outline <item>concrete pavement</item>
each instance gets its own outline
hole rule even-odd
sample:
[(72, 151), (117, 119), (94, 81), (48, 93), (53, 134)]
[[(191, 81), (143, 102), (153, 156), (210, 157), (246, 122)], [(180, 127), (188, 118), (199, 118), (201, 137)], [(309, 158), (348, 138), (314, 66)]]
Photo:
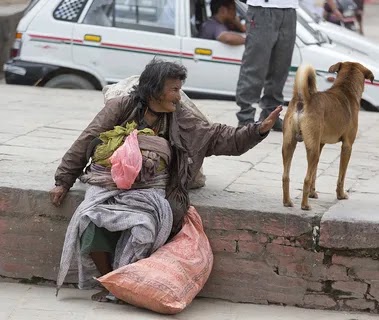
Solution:
[[(103, 97), (101, 92), (91, 91), (75, 91), (0, 85), (2, 96), (0, 103), (0, 145), (1, 163), (0, 170), (1, 176), (0, 187), (22, 187), (27, 189), (48, 191), (53, 185), (54, 172), (64, 153), (93, 117), (103, 107)], [(241, 205), (250, 208), (261, 205), (259, 199), (265, 199), (265, 205), (283, 212), (281, 201), (281, 176), (282, 170), (281, 151), (282, 133), (272, 132), (264, 142), (240, 157), (211, 157), (207, 159), (204, 166), (207, 179), (206, 187), (201, 192), (229, 194), (250, 194)], [(360, 111), (360, 128), (347, 175), (346, 186), (353, 198), (360, 193), (368, 193), (372, 198), (379, 197), (378, 191), (375, 187), (379, 172), (379, 148), (377, 144), (378, 139), (379, 113)], [(320, 199), (311, 202), (314, 207), (314, 213), (321, 213), (335, 203), (335, 185), (338, 172), (340, 145), (326, 145), (323, 151), (319, 167), (317, 188), (320, 192)], [(235, 113), (237, 109), (234, 102), (205, 100), (197, 100), (196, 104), (212, 121), (236, 125)], [(293, 197), (297, 199), (300, 194), (306, 168), (306, 157), (303, 143), (298, 145), (293, 162), (291, 187)], [(295, 200), (295, 211), (299, 206), (299, 201)], [(222, 200), (228, 207), (228, 197)], [(346, 201), (346, 206), (352, 201)]]
[(111, 303), (100, 303), (91, 301), (89, 297), (94, 291), (81, 291), (74, 289), (62, 289), (59, 298), (55, 298), (55, 289), (50, 287), (9, 283), (0, 283), (0, 320), (102, 320), (117, 320), (121, 319), (136, 320), (157, 320), (161, 319), (194, 320), (259, 320), (263, 319), (272, 320), (304, 320), (308, 319), (327, 320), (371, 320), (376, 319), (378, 315), (370, 315), (361, 313), (309, 310), (292, 307), (274, 306), (266, 306), (247, 304), (237, 304), (220, 300), (206, 299), (195, 299), (191, 305), (181, 313), (173, 316), (160, 315), (128, 305), (119, 305)]
[[(0, 105), (0, 149), (1, 161), (0, 172), (1, 176), (0, 187), (20, 188), (32, 190), (48, 191), (54, 184), (53, 176), (62, 156), (82, 130), (103, 106), (103, 97), (101, 92), (60, 90), (41, 88), (0, 85), (1, 98)], [(292, 195), (295, 199), (295, 209), (282, 208), (281, 197), (281, 182), (282, 166), (281, 153), (282, 133), (271, 132), (266, 140), (245, 154), (239, 157), (220, 156), (207, 158), (204, 165), (204, 170), (207, 177), (206, 187), (192, 194), (192, 199), (199, 204), (215, 205), (219, 207), (254, 209), (261, 210), (262, 206), (276, 212), (306, 214), (322, 214), (336, 203), (335, 189), (339, 163), (340, 144), (326, 145), (322, 153), (318, 172), (317, 189), (320, 193), (320, 200), (310, 200), (314, 210), (309, 213), (299, 210), (299, 198), (307, 165), (304, 144), (298, 144), (291, 171), (291, 187)], [(379, 113), (361, 111), (359, 131), (348, 170), (345, 188), (349, 191), (352, 199), (339, 204), (346, 209), (363, 196), (367, 194), (372, 201), (379, 201), (379, 191), (376, 187), (379, 177), (379, 149), (378, 142)], [(195, 104), (213, 121), (236, 126), (236, 105), (232, 102), (225, 101), (199, 100)], [(83, 188), (79, 182), (75, 188)]]

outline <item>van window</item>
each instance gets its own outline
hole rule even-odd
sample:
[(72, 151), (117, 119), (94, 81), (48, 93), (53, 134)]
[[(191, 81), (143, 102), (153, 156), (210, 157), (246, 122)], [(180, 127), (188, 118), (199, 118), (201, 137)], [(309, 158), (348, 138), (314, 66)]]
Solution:
[[(191, 37), (197, 37), (200, 30), (202, 24), (208, 19), (212, 16), (210, 6), (211, 0), (196, 0), (195, 2), (191, 1), (191, 5), (194, 4), (194, 8), (191, 7)], [(247, 8), (246, 1), (240, 2), (242, 1), (235, 1), (236, 7), (236, 15), (240, 18), (242, 23), (246, 23), (246, 14)]]
[(71, 22), (77, 22), (88, 0), (62, 0), (56, 8), (53, 13), (53, 17), (58, 20), (66, 21)]
[(190, 4), (190, 16), (191, 32), (191, 36), (193, 37), (197, 37), (199, 32), (200, 27), (203, 22), (207, 20), (206, 2), (203, 0), (200, 0), (196, 1), (191, 1)]
[(115, 9), (116, 13), (115, 18), (115, 27), (142, 30), (164, 33), (174, 34), (175, 26), (175, 0), (116, 0), (116, 5)]
[(113, 27), (113, 14), (114, 0), (94, 0), (89, 9), (83, 21), (84, 24), (97, 25), (102, 26), (106, 26)]
[(176, 0), (94, 0), (86, 16), (82, 23), (106, 26), (112, 26), (120, 28), (162, 33), (169, 34), (175, 34), (175, 8)]

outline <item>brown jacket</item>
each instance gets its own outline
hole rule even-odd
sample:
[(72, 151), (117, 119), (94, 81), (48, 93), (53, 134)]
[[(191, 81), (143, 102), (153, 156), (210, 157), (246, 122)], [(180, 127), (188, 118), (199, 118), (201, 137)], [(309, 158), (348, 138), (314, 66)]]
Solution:
[[(189, 203), (188, 192), (188, 182), (195, 177), (201, 167), (205, 157), (213, 155), (241, 155), (263, 140), (268, 135), (262, 136), (258, 132), (259, 124), (250, 124), (241, 128), (236, 128), (219, 123), (212, 124), (192, 112), (190, 108), (186, 108), (182, 102), (175, 112), (170, 115), (169, 128), (171, 145), (176, 152), (176, 157), (174, 154), (173, 166), (170, 171), (171, 176), (169, 184), (166, 190), (167, 196), (173, 210), (175, 224), (179, 223), (183, 215), (187, 211)], [(89, 125), (80, 135), (63, 157), (55, 175), (56, 185), (62, 185), (69, 189), (80, 175), (87, 164), (87, 150), (92, 140), (102, 132), (113, 129), (114, 125), (119, 125), (128, 120), (134, 108), (128, 96), (122, 96), (107, 101), (104, 107), (95, 117)]]

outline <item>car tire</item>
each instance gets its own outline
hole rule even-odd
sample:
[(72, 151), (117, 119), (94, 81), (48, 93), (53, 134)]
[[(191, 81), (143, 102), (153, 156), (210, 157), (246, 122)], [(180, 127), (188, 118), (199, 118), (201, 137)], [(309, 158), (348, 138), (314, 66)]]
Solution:
[(379, 112), (379, 108), (364, 100), (361, 100), (361, 108), (366, 111), (370, 111)]
[(55, 77), (48, 81), (45, 85), (45, 87), (54, 88), (76, 89), (80, 89), (93, 90), (95, 89), (94, 85), (91, 82), (84, 78), (80, 76), (73, 74), (63, 74)]

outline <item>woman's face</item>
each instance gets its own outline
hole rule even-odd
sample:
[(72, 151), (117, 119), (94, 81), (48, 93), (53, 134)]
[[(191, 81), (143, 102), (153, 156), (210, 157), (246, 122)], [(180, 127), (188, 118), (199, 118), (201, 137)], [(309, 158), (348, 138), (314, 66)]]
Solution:
[(174, 112), (178, 103), (181, 99), (180, 92), (182, 85), (182, 81), (179, 79), (167, 79), (164, 85), (163, 92), (159, 99), (154, 101), (150, 107), (157, 112)]

